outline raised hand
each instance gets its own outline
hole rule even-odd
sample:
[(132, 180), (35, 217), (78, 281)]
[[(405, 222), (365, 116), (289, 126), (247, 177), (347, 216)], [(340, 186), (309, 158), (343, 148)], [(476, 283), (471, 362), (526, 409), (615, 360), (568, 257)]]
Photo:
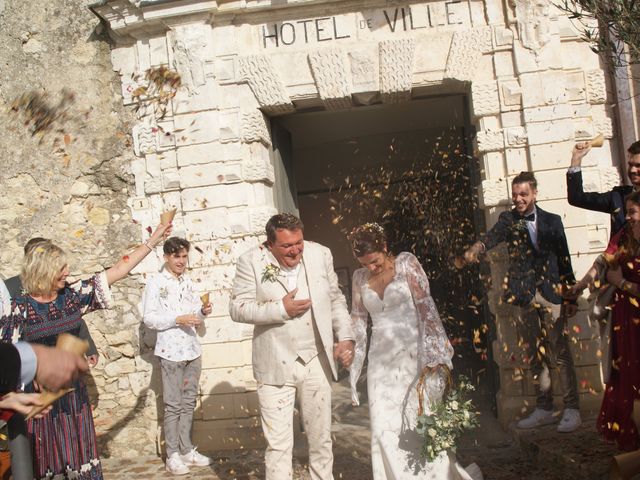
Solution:
[(576, 143), (574, 147), (572, 152), (571, 165), (573, 167), (581, 166), (582, 159), (584, 158), (591, 149), (591, 142), (587, 141), (581, 142)]
[(310, 299), (295, 300), (295, 296), (298, 290), (297, 288), (290, 292), (282, 298), (283, 305), (289, 317), (294, 318), (302, 315), (311, 308), (312, 303)]

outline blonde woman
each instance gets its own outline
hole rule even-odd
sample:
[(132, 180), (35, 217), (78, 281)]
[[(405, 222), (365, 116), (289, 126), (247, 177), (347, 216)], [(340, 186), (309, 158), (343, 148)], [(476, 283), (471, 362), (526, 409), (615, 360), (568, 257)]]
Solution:
[[(109, 307), (111, 299), (110, 285), (126, 276), (171, 230), (171, 226), (159, 225), (152, 234), (148, 241), (120, 259), (114, 266), (91, 277), (71, 284), (67, 283), (69, 272), (68, 260), (64, 251), (50, 241), (43, 242), (29, 252), (24, 258), (21, 274), (21, 280), (26, 293), (13, 299), (11, 305), (11, 313), (0, 317), (0, 334), (4, 342), (20, 340), (54, 347), (58, 336), (64, 332), (78, 335), (83, 315), (92, 311)], [(101, 480), (103, 476), (98, 454), (93, 420), (86, 387), (81, 377), (73, 382), (74, 390), (55, 402), (50, 413), (42, 418), (29, 420), (26, 425), (33, 452), (35, 478), (71, 478), (85, 480)], [(25, 387), (26, 392), (38, 391), (39, 385), (30, 384)]]

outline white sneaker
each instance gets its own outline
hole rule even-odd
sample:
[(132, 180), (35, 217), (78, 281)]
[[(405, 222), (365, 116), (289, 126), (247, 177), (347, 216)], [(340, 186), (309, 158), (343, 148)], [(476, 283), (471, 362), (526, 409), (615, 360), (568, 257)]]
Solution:
[(213, 463), (212, 459), (199, 453), (195, 447), (191, 451), (186, 454), (180, 456), (181, 460), (188, 466), (207, 466)]
[(165, 467), (167, 471), (171, 474), (176, 475), (182, 475), (186, 474), (190, 472), (189, 468), (185, 464), (178, 453), (175, 452), (168, 457), (166, 461)]
[(556, 430), (561, 433), (569, 433), (575, 431), (581, 424), (581, 418), (579, 410), (569, 408), (565, 408), (563, 413), (562, 418)]
[(540, 408), (536, 408), (529, 416), (520, 420), (516, 423), (517, 428), (525, 429), (529, 429), (534, 428), (539, 426), (551, 424), (557, 422), (557, 419), (554, 415), (552, 410), (545, 410)]

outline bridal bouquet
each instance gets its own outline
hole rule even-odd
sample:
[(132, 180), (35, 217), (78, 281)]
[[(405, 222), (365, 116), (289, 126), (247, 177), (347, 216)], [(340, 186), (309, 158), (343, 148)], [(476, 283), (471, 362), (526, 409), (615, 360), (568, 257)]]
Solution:
[(424, 373), (418, 385), (420, 404), (416, 427), (417, 434), (422, 437), (423, 441), (421, 455), (429, 462), (434, 461), (441, 452), (448, 451), (455, 452), (457, 440), (464, 431), (477, 427), (479, 423), (477, 414), (471, 401), (468, 397), (469, 393), (474, 390), (473, 386), (466, 378), (461, 377), (457, 388), (449, 388), (452, 384), (451, 374), (447, 371), (448, 388), (446, 388), (441, 400), (431, 403), (429, 411), (423, 411), (422, 406), (424, 378), (426, 374), (436, 375), (440, 373), (436, 370), (432, 369)]

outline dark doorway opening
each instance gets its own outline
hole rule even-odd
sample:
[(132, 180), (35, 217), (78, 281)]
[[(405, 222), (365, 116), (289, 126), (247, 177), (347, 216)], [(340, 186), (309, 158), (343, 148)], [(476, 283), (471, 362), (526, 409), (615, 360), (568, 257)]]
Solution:
[(344, 111), (299, 113), (272, 119), (272, 134), (276, 175), (275, 198), (278, 209), (299, 214), (305, 225), (305, 238), (321, 243), (330, 248), (334, 256), (334, 264), (346, 296), (350, 299), (351, 275), (359, 266), (351, 252), (347, 234), (353, 227), (366, 222), (377, 222), (385, 227), (391, 252), (410, 251), (419, 258), (429, 278), (431, 290), (448, 334), (456, 349), (455, 367), (457, 372), (477, 379), (492, 397), (496, 389), (487, 333), (493, 329), (485, 311), (482, 286), (476, 269), (456, 270), (452, 260), (472, 243), (484, 224), (482, 211), (478, 209), (476, 187), (480, 177), (478, 162), (472, 155), (471, 140), (474, 134), (467, 110), (467, 98), (461, 94), (420, 99), (402, 104), (358, 108)]

